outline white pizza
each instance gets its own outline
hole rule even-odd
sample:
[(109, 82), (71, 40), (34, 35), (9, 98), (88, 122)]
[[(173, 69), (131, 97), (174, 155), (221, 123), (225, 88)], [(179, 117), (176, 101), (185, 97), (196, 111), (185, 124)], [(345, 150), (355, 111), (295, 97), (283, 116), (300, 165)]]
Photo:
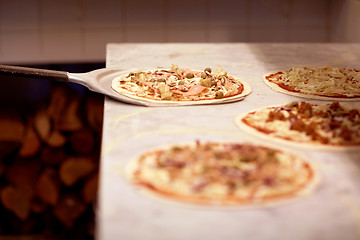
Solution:
[(177, 144), (159, 148), (145, 152), (129, 163), (127, 170), (127, 175), (130, 182), (147, 193), (166, 199), (182, 203), (223, 206), (267, 204), (297, 198), (311, 193), (318, 180), (314, 167), (303, 157), (297, 154), (262, 146), (246, 143), (222, 142), (202, 142), (196, 141), (196, 143)]
[(325, 66), (321, 67), (294, 67), (290, 69), (277, 71), (264, 76), (264, 82), (274, 90), (283, 93), (300, 97), (313, 99), (341, 101), (360, 101), (360, 71), (356, 69), (339, 67)]

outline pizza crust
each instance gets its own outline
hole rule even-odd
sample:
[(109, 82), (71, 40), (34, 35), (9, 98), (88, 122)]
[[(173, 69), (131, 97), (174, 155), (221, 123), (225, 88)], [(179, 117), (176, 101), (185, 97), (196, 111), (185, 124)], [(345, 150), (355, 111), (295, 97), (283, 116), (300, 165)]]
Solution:
[[(301, 154), (295, 154), (287, 150), (281, 149), (276, 150), (296, 157), (296, 161), (305, 165), (309, 168), (310, 180), (303, 184), (301, 187), (297, 186), (298, 188), (287, 193), (279, 194), (275, 196), (268, 196), (264, 198), (250, 199), (222, 197), (224, 198), (212, 198), (209, 196), (178, 195), (164, 191), (155, 190), (150, 187), (145, 187), (142, 185), (137, 183), (134, 174), (139, 167), (139, 162), (140, 156), (133, 159), (128, 163), (125, 169), (125, 175), (128, 182), (133, 185), (139, 193), (147, 197), (170, 204), (174, 204), (178, 206), (184, 206), (209, 207), (213, 208), (220, 207), (239, 207), (243, 208), (260, 207), (269, 207), (291, 202), (303, 198), (312, 194), (320, 182), (320, 178), (316, 166), (312, 163), (304, 156)], [(155, 151), (167, 150), (175, 146), (193, 145), (193, 143), (187, 143), (183, 144), (180, 144), (165, 146), (148, 151), (150, 154)]]
[(290, 91), (280, 87), (278, 84), (272, 82), (265, 78), (268, 76), (274, 74), (278, 72), (282, 72), (284, 70), (280, 70), (276, 71), (270, 72), (264, 75), (263, 78), (264, 83), (268, 86), (273, 90), (277, 92), (297, 97), (316, 100), (336, 101), (343, 101), (352, 102), (359, 101), (360, 97), (349, 98), (333, 97), (322, 96), (304, 93)]
[(269, 134), (267, 134), (252, 127), (242, 121), (242, 119), (250, 113), (263, 110), (267, 108), (284, 106), (284, 104), (278, 104), (280, 105), (275, 105), (264, 107), (259, 108), (246, 112), (242, 113), (235, 117), (234, 121), (238, 127), (251, 135), (257, 138), (261, 138), (262, 140), (276, 144), (277, 143), (282, 144), (286, 146), (293, 147), (300, 147), (305, 148), (309, 150), (314, 150), (335, 151), (360, 151), (360, 145), (346, 145), (348, 146), (340, 145), (336, 145), (322, 144), (317, 142), (293, 141), (289, 140)]
[[(178, 101), (150, 99), (148, 98), (137, 96), (137, 94), (126, 90), (118, 86), (118, 82), (116, 77), (112, 82), (111, 88), (117, 93), (129, 98), (136, 100), (141, 101), (148, 104), (148, 106), (180, 106), (197, 105), (201, 105), (218, 104), (234, 102), (239, 101), (243, 99), (252, 92), (251, 86), (245, 81), (238, 79), (234, 79), (239, 82), (243, 85), (243, 89), (242, 93), (232, 96), (219, 99), (197, 100)], [(145, 72), (150, 71), (155, 71), (160, 69), (153, 69), (149, 70), (141, 70)], [(124, 76), (130, 74), (128, 73), (121, 75)], [(171, 70), (169, 69), (161, 69), (164, 70)], [(196, 71), (198, 70), (193, 70)]]

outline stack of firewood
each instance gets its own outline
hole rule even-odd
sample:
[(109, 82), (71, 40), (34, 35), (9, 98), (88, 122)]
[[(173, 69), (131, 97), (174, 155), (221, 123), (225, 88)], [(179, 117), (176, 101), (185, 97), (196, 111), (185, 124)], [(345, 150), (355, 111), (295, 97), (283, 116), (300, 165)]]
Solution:
[(80, 94), (67, 85), (57, 84), (51, 91), (48, 97), (31, 112), (24, 113), (8, 112), (0, 116), (0, 235), (43, 234), (53, 234), (59, 236), (65, 232), (70, 232), (74, 236), (74, 229), (78, 228), (90, 235), (94, 224), (94, 207), (97, 193), (103, 107), (103, 97), (89, 92)]

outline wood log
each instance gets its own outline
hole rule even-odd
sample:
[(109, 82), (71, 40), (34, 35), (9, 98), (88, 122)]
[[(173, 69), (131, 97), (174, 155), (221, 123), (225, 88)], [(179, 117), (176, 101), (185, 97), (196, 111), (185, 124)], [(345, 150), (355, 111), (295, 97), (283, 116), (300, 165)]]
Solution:
[(57, 130), (53, 130), (55, 131), (52, 131), (46, 140), (46, 142), (49, 146), (54, 147), (63, 147), (61, 146), (65, 145), (66, 141), (67, 140), (65, 136), (58, 131)]
[[(82, 99), (78, 96), (74, 97), (66, 87), (55, 87), (51, 95), (49, 103), (44, 107), (39, 107), (34, 116), (28, 116), (25, 124), (21, 116), (5, 118), (11, 120), (3, 124), (4, 119), (0, 117), (0, 203), (0, 215), (7, 220), (0, 220), (0, 234), (9, 234), (9, 231), (30, 232), (42, 226), (47, 229), (59, 229), (59, 221), (69, 228), (74, 226), (75, 222), (86, 210), (87, 205), (95, 201), (98, 187), (98, 181), (97, 164), (95, 160), (95, 153), (99, 139), (97, 134), (101, 134), (103, 115), (103, 96), (95, 97), (91, 96), (86, 98), (86, 109)], [(47, 224), (43, 223), (45, 214), (52, 223)], [(15, 220), (7, 225), (2, 224), (9, 219)], [(76, 195), (69, 195), (70, 192), (79, 191)], [(90, 217), (84, 221), (93, 221)], [(15, 230), (12, 226), (19, 226)], [(68, 154), (74, 154), (71, 158)]]
[(40, 109), (36, 114), (34, 118), (34, 126), (40, 138), (44, 141), (46, 141), (48, 138), (50, 134), (51, 130), (51, 120), (49, 116), (45, 110), (44, 109)]
[(5, 171), (5, 166), (4, 162), (0, 160), (0, 178), (2, 176)]
[(8, 142), (0, 141), (0, 161), (2, 161), (9, 156), (11, 156), (17, 153), (18, 149), (20, 148), (21, 144), (20, 142)]
[(99, 94), (90, 94), (86, 99), (85, 105), (86, 111), (86, 116), (87, 122), (92, 129), (96, 132), (100, 134), (101, 134), (102, 130), (103, 122), (104, 99), (104, 96)]
[(5, 174), (5, 179), (12, 185), (25, 191), (33, 192), (32, 191), (38, 178), (41, 166), (41, 162), (37, 159), (33, 158), (35, 159), (16, 159), (12, 164), (7, 167)]
[(72, 148), (76, 153), (84, 155), (90, 154), (93, 151), (95, 143), (95, 138), (93, 132), (88, 128), (83, 128), (80, 130), (72, 133), (69, 137), (70, 143)]
[(39, 138), (31, 124), (28, 124), (28, 126), (26, 130), (25, 136), (23, 140), (22, 145), (19, 151), (19, 155), (22, 157), (29, 157), (33, 156), (39, 152), (41, 147), (41, 143)]
[(1, 208), (5, 210), (2, 211), (0, 224), (4, 230), (3, 234), (0, 235), (0, 239), (8, 240), (11, 239), (19, 239), (23, 240), (32, 239), (42, 239), (39, 234), (36, 238), (34, 233), (39, 231), (39, 227), (44, 226), (39, 220), (40, 220), (39, 216), (34, 215), (30, 215), (25, 221), (17, 217), (13, 212), (3, 208)]
[(91, 158), (83, 157), (70, 157), (64, 161), (61, 165), (59, 171), (59, 176), (62, 182), (67, 186), (71, 186), (77, 182), (79, 180), (86, 177), (92, 172), (95, 170), (95, 164)]
[(20, 115), (10, 114), (8, 115), (2, 114), (0, 116), (0, 160), (1, 160), (18, 150), (19, 146), (20, 147), (23, 140), (25, 130), (25, 126), (21, 119)]
[(19, 116), (13, 115), (9, 115), (1, 114), (0, 117), (0, 141), (11, 142), (17, 142), (21, 143), (24, 136), (25, 129), (25, 125), (21, 119), (22, 118), (18, 115)]
[(69, 96), (68, 91), (64, 86), (59, 85), (55, 87), (51, 91), (50, 95), (50, 99), (49, 104), (47, 108), (47, 112), (55, 124), (55, 125), (59, 122), (67, 104), (68, 94)]
[(83, 214), (86, 209), (85, 205), (78, 196), (74, 195), (63, 195), (60, 200), (58, 204), (54, 207), (54, 214), (58, 220), (63, 223), (66, 227), (71, 228), (79, 217)]
[(39, 226), (39, 225), (41, 226), (39, 222), (39, 217), (31, 217), (26, 220), (27, 221), (22, 221), (19, 227), (19, 229), (18, 231), (21, 235), (26, 237), (21, 237), (21, 240), (32, 240), (45, 238), (45, 236), (40, 234), (32, 234)]
[(9, 186), (4, 187), (1, 192), (1, 201), (4, 207), (15, 214), (18, 218), (22, 220), (26, 220), (28, 218), (30, 211), (30, 200), (31, 196), (28, 192), (24, 191), (21, 189), (9, 185)]
[(47, 210), (49, 205), (44, 202), (38, 198), (37, 197), (33, 197), (30, 202), (30, 210), (35, 213), (40, 214), (38, 213), (43, 213)]
[(49, 145), (53, 147), (59, 147), (63, 146), (66, 142), (66, 138), (65, 137), (62, 133), (55, 129), (52, 129), (52, 122), (49, 114), (44, 110), (40, 110), (35, 116), (35, 129), (37, 130), (38, 134), (43, 141)]
[(97, 195), (98, 189), (98, 172), (87, 179), (83, 187), (82, 192), (82, 196), (85, 203), (90, 203), (94, 201)]
[(35, 183), (36, 183), (41, 166), (41, 162), (36, 159), (26, 158), (28, 159), (22, 159), (18, 158), (10, 165), (8, 165), (5, 171), (5, 179), (8, 181), (9, 185), (4, 188), (1, 192), (1, 196), (2, 202), (5, 208), (14, 213), (19, 219), (24, 220), (28, 218), (30, 210), (30, 202), (33, 195)]
[(60, 131), (74, 131), (78, 130), (82, 128), (83, 124), (82, 120), (79, 115), (80, 105), (81, 102), (79, 97), (74, 97), (70, 99), (69, 98), (69, 102), (64, 110), (63, 114), (60, 117), (59, 121), (56, 123), (55, 128)]
[(44, 146), (41, 151), (41, 158), (42, 160), (45, 164), (56, 165), (60, 164), (62, 162), (68, 157), (64, 149), (62, 148), (55, 148), (48, 146)]
[(60, 194), (60, 184), (58, 179), (57, 178), (57, 174), (55, 170), (50, 168), (48, 168), (43, 171), (38, 180), (36, 186), (36, 195), (44, 202), (50, 205), (51, 205), (55, 206), (58, 201)]

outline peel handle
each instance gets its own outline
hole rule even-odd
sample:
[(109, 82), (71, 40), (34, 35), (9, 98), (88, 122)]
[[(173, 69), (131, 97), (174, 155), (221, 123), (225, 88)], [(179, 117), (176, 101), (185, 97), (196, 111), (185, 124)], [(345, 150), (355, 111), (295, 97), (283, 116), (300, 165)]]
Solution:
[(0, 65), (0, 75), (12, 76), (23, 77), (40, 78), (50, 80), (54, 80), (58, 81), (67, 82), (69, 81), (68, 74), (68, 72), (63, 71), (47, 70), (34, 68), (22, 67), (6, 65)]

